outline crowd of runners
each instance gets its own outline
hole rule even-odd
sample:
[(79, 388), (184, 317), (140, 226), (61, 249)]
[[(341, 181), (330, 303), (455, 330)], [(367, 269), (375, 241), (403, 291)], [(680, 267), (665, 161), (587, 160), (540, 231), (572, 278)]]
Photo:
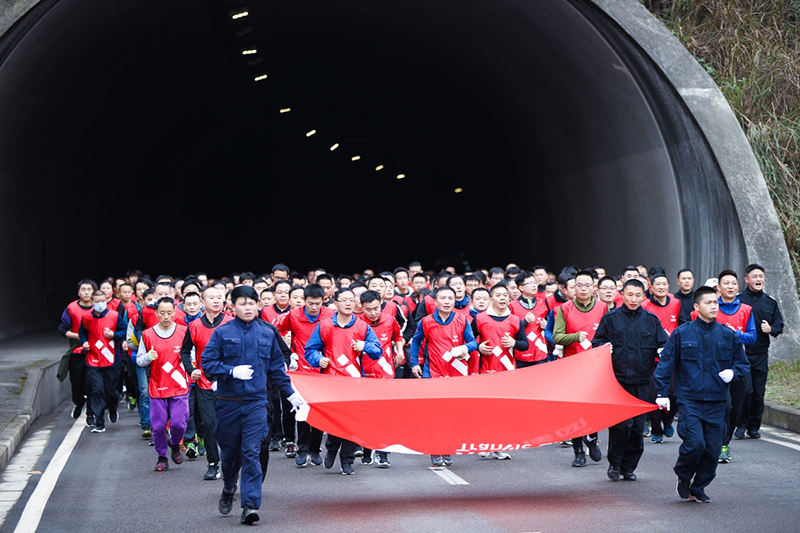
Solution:
[[(783, 323), (777, 302), (764, 291), (766, 269), (754, 263), (746, 268), (741, 292), (737, 272), (726, 270), (696, 289), (693, 271), (683, 268), (672, 279), (662, 267), (630, 266), (611, 276), (602, 268), (566, 267), (556, 275), (541, 265), (526, 271), (515, 264), (460, 274), (450, 267), (438, 273), (424, 271), (418, 262), (389, 271), (334, 276), (320, 268), (301, 275), (280, 263), (261, 276), (248, 271), (213, 280), (202, 272), (180, 279), (164, 275), (151, 279), (134, 270), (119, 278), (79, 281), (77, 299), (65, 308), (59, 330), (71, 344), (62, 361), (71, 381), (74, 419), (84, 414), (91, 433), (101, 433), (118, 420), (120, 401), (139, 415), (142, 438), (156, 449), (156, 472), (203, 455), (208, 462), (205, 480), (225, 479), (219, 510), (229, 513), (240, 469), (244, 524), (257, 521), (261, 485), (270, 453), (281, 453), (299, 468), (322, 465), (332, 468), (338, 456), (342, 474), (353, 475), (357, 456), (363, 466), (391, 467), (388, 451), (362, 449), (350, 441), (328, 434), (322, 457), (322, 431), (295, 419), (295, 411), (305, 402), (287, 379), (296, 371), (375, 379), (455, 378), (540, 365), (610, 342), (615, 375), (624, 389), (641, 399), (659, 404), (660, 410), (609, 427), (608, 478), (633, 481), (645, 438), (656, 445), (677, 432), (683, 442), (676, 467), (678, 495), (701, 502), (711, 501), (704, 491), (719, 464), (732, 461), (731, 438), (759, 438), (766, 382), (769, 341), (782, 332)], [(596, 432), (561, 443), (574, 449), (573, 468), (604, 457)], [(431, 455), (432, 467), (452, 466), (452, 455)], [(512, 455), (501, 451), (480, 454), (486, 459), (509, 460)]]

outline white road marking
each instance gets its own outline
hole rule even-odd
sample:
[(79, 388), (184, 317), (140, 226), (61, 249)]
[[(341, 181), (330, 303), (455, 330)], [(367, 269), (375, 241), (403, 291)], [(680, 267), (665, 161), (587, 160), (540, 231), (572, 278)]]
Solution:
[(771, 438), (762, 436), (760, 440), (783, 446), (800, 452), (800, 445)]
[(765, 433), (775, 436), (794, 441), (800, 443), (800, 435), (787, 431), (783, 431), (772, 429), (768, 430), (770, 431), (765, 431)]
[(79, 417), (74, 423), (57, 450), (39, 481), (36, 488), (30, 497), (15, 530), (15, 533), (31, 533), (37, 530), (45, 507), (60, 475), (70, 455), (78, 441), (84, 428), (84, 422)]
[(428, 468), (451, 485), (468, 485), (469, 483), (465, 480), (446, 468), (447, 467), (430, 467)]
[(51, 432), (51, 429), (42, 429), (33, 433), (25, 441), (0, 475), (0, 527), (4, 524), (8, 515), (21, 496), (27, 485), (31, 475), (40, 472), (32, 470), (47, 446)]

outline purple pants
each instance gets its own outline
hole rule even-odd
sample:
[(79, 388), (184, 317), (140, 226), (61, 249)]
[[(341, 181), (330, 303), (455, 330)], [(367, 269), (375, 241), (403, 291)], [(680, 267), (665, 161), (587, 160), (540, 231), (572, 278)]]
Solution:
[(150, 398), (150, 419), (153, 435), (154, 445), (159, 457), (168, 457), (168, 445), (166, 432), (167, 422), (170, 421), (170, 446), (178, 445), (184, 437), (189, 414), (188, 394), (167, 398)]

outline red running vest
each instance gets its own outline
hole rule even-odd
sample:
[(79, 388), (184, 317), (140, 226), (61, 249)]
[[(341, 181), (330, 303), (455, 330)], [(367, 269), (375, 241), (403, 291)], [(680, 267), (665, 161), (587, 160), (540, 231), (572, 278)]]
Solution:
[(313, 373), (319, 373), (319, 369), (309, 365), (304, 356), (305, 348), (306, 343), (317, 326), (322, 321), (333, 316), (334, 312), (332, 309), (323, 306), (320, 310), (320, 317), (314, 322), (309, 322), (306, 316), (303, 308), (297, 308), (281, 315), (277, 325), (279, 332), (284, 335), (289, 332), (292, 332), (291, 345), (292, 352), (298, 355), (298, 372)]
[(323, 369), (324, 374), (354, 377), (358, 378), (362, 377), (361, 354), (354, 351), (351, 345), (354, 340), (361, 341), (365, 340), (368, 326), (365, 321), (357, 319), (349, 328), (342, 328), (334, 324), (332, 318), (325, 318), (319, 323), (320, 335), (324, 348), (323, 356), (329, 359), (330, 363), (327, 368)]
[(522, 327), (520, 318), (512, 314), (506, 317), (501, 321), (496, 320), (485, 312), (481, 312), (475, 318), (476, 328), (480, 337), (479, 344), (488, 341), (489, 345), (493, 347), (493, 352), (488, 355), (480, 354), (480, 369), (479, 373), (483, 374), (504, 371), (515, 370), (514, 355), (511, 349), (502, 346), (501, 339), (506, 333), (514, 338)]
[[(740, 332), (746, 331), (747, 326), (752, 310), (750, 305), (742, 303), (736, 313), (730, 315), (723, 313), (721, 309), (718, 311), (715, 321), (723, 325), (730, 325)], [(695, 309), (691, 314), (692, 321), (697, 318), (697, 312)]]
[(681, 309), (681, 302), (675, 298), (667, 296), (667, 304), (664, 306), (659, 305), (648, 298), (645, 298), (642, 303), (642, 308), (652, 313), (658, 317), (662, 326), (670, 336), (677, 327)]
[(607, 305), (599, 300), (595, 299), (593, 308), (586, 312), (579, 310), (575, 305), (573, 301), (569, 301), (563, 304), (560, 308), (565, 320), (567, 334), (576, 333), (580, 331), (584, 331), (588, 334), (584, 344), (576, 342), (564, 347), (564, 357), (578, 354), (591, 348), (591, 342), (599, 325), (600, 320), (607, 310)]
[(262, 309), (261, 315), (264, 320), (273, 325), (277, 325), (278, 319), (283, 315), (290, 311), (290, 307), (287, 307), (282, 313), (277, 309), (275, 304), (269, 306)]
[(175, 330), (169, 338), (163, 339), (155, 333), (154, 328), (149, 328), (142, 333), (142, 341), (146, 350), (155, 349), (158, 354), (158, 358), (150, 364), (149, 392), (150, 398), (166, 398), (188, 394), (188, 378), (182, 365), (180, 357), (180, 352), (182, 341), (185, 336), (186, 326), (180, 324), (176, 324)]
[[(188, 330), (192, 340), (195, 350), (195, 360), (194, 367), (201, 370), (201, 376), (196, 383), (199, 388), (206, 390), (212, 390), (212, 383), (204, 375), (201, 368), (202, 354), (213, 333), (216, 328), (214, 327), (209, 328), (202, 322), (202, 317), (198, 317), (189, 325)], [(233, 318), (222, 314), (223, 318), (217, 327), (234, 319)]]
[(86, 365), (96, 368), (104, 368), (112, 366), (115, 360), (115, 347), (113, 339), (106, 339), (103, 333), (105, 328), (107, 328), (114, 332), (116, 328), (118, 317), (118, 312), (110, 310), (103, 316), (98, 318), (91, 312), (83, 318), (83, 324), (87, 334), (89, 346), (89, 350), (86, 355)]
[[(527, 309), (521, 304), (519, 300), (513, 300), (509, 305), (512, 313), (521, 319), (521, 323), (525, 325), (525, 332), (529, 342), (529, 346), (528, 350), (522, 352), (516, 351), (514, 355), (517, 360), (525, 362), (533, 362), (546, 360), (548, 356), (548, 349), (546, 340), (539, 324), (538, 319), (546, 318), (547, 312), (547, 307), (544, 299), (537, 296), (533, 309)], [(537, 320), (527, 324), (525, 322), (525, 318), (530, 311), (537, 317)]]
[(422, 324), (426, 347), (429, 373), (432, 378), (464, 376), (468, 374), (468, 361), (459, 361), (450, 354), (450, 350), (465, 343), (463, 334), (468, 321), (466, 315), (455, 313), (451, 321), (447, 324), (443, 325), (436, 321), (432, 314), (425, 316), (422, 320)]
[[(70, 316), (71, 326), (71, 332), (77, 334), (79, 331), (80, 325), (83, 318), (91, 314), (92, 310), (91, 306), (87, 309), (80, 306), (78, 300), (76, 300), (67, 305), (67, 310)], [(82, 345), (79, 345), (73, 349), (72, 353), (82, 353), (83, 349)]]
[(393, 379), (395, 375), (394, 362), (394, 352), (392, 343), (402, 341), (403, 337), (400, 333), (400, 327), (394, 316), (380, 314), (378, 324), (369, 324), (363, 316), (358, 319), (371, 327), (378, 338), (382, 349), (382, 353), (380, 358), (376, 360), (366, 357), (362, 358), (364, 377), (384, 379)]

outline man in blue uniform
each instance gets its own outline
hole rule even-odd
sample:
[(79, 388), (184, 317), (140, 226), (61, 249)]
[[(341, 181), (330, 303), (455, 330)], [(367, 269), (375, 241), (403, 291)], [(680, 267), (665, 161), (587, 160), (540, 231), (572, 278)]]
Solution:
[(695, 291), (694, 308), (697, 312), (697, 319), (679, 327), (672, 334), (662, 352), (654, 377), (654, 381), (658, 395), (656, 402), (660, 408), (670, 409), (670, 401), (668, 396), (670, 377), (675, 376), (675, 393), (681, 414), (678, 433), (683, 441), (674, 470), (678, 477), (677, 491), (680, 498), (705, 503), (711, 502), (704, 489), (714, 479), (724, 431), (724, 413), (729, 383), (736, 377), (744, 376), (749, 370), (749, 364), (738, 336), (733, 330), (716, 322), (715, 318), (719, 308), (715, 289), (702, 287)]
[(271, 379), (296, 409), (304, 403), (302, 397), (294, 390), (285, 371), (285, 365), (276, 332), (258, 319), (258, 295), (252, 287), (240, 286), (233, 289), (231, 297), (236, 315), (234, 320), (216, 328), (205, 348), (201, 363), (202, 370), (209, 379), (217, 382), (215, 402), (216, 422), (214, 433), (220, 447), (224, 486), (218, 508), (223, 515), (231, 511), (240, 468), (241, 474), (242, 523), (251, 524), (259, 520), (257, 511), (260, 507), (262, 492), (262, 472), (259, 456), (261, 444), (268, 433), (267, 410), (267, 379)]

